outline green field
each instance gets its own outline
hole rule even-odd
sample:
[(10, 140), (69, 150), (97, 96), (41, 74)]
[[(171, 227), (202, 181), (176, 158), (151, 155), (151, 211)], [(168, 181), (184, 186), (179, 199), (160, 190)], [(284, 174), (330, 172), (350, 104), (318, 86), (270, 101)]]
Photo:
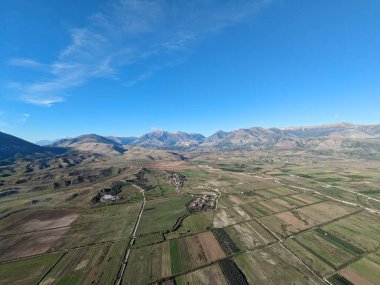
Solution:
[(22, 260), (6, 263), (0, 264), (0, 284), (7, 284), (24, 285), (35, 284), (40, 281), (45, 275), (54, 265), (60, 258), (63, 254), (63, 252), (57, 252), (55, 253), (49, 254), (36, 257), (28, 258)]

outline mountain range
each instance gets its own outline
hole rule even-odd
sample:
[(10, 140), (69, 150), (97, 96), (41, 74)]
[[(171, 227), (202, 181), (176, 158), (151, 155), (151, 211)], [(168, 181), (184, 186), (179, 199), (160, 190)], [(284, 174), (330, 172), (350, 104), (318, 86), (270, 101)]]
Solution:
[[(359, 125), (348, 123), (339, 123), (335, 124), (305, 127), (271, 128), (254, 127), (229, 131), (219, 131), (208, 137), (196, 133), (176, 132), (171, 132), (159, 130), (144, 134), (140, 137), (120, 137), (110, 136), (106, 137), (94, 134), (82, 135), (75, 138), (67, 138), (55, 141), (47, 146), (58, 148), (70, 148), (104, 154), (121, 154), (127, 151), (128, 146), (137, 146), (158, 149), (215, 149), (224, 150), (247, 149), (310, 149), (314, 150), (329, 149), (355, 148), (362, 147), (380, 148), (380, 125)], [(31, 153), (44, 151), (48, 149), (0, 132), (0, 157), (8, 156), (20, 153)]]

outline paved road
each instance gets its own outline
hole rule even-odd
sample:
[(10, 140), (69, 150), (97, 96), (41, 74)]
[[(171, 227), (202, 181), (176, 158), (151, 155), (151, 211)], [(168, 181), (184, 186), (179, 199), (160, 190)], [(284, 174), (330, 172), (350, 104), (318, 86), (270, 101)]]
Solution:
[(126, 268), (131, 250), (132, 247), (136, 239), (136, 234), (144, 209), (146, 203), (146, 199), (144, 190), (138, 186), (134, 184), (134, 186), (140, 190), (142, 192), (143, 196), (143, 202), (141, 206), (140, 211), (138, 216), (132, 233), (132, 237), (128, 245), (119, 273), (115, 282), (115, 285), (120, 285)]

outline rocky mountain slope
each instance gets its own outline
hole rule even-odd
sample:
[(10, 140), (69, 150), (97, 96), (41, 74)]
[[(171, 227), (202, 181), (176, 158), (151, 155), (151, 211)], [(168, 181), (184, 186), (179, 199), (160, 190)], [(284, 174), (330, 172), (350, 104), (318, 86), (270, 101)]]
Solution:
[(173, 132), (163, 131), (159, 130), (145, 134), (139, 138), (135, 140), (132, 144), (138, 146), (160, 148), (167, 148), (174, 147), (176, 148), (196, 146), (202, 143), (205, 139), (204, 135), (199, 134), (182, 132), (178, 132), (172, 133)]
[(82, 151), (87, 151), (95, 153), (104, 154), (119, 154), (123, 153), (127, 150), (123, 148), (123, 144), (115, 141), (111, 139), (101, 136), (93, 134), (84, 135), (74, 138), (62, 139), (55, 142), (50, 146), (58, 147), (62, 147), (73, 148)]
[(356, 141), (364, 143), (373, 143), (375, 139), (380, 139), (380, 125), (356, 125), (348, 123), (340, 123), (336, 124), (307, 127), (275, 128), (265, 128), (255, 127), (247, 129), (241, 129), (228, 132), (219, 131), (207, 138), (201, 145), (202, 147), (224, 149), (249, 148), (271, 148), (288, 149), (303, 148), (326, 149), (331, 149), (344, 147), (348, 147)]

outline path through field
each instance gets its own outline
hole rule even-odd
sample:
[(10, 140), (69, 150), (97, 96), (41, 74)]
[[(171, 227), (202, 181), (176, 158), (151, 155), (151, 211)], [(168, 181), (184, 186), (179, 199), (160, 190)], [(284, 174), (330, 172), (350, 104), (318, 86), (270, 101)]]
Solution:
[(135, 225), (133, 229), (132, 236), (127, 248), (119, 273), (115, 282), (115, 285), (120, 285), (126, 268), (131, 250), (132, 247), (136, 239), (136, 234), (144, 209), (146, 202), (145, 191), (137, 185), (133, 184), (133, 185), (141, 191), (143, 195), (143, 202), (140, 209)]

